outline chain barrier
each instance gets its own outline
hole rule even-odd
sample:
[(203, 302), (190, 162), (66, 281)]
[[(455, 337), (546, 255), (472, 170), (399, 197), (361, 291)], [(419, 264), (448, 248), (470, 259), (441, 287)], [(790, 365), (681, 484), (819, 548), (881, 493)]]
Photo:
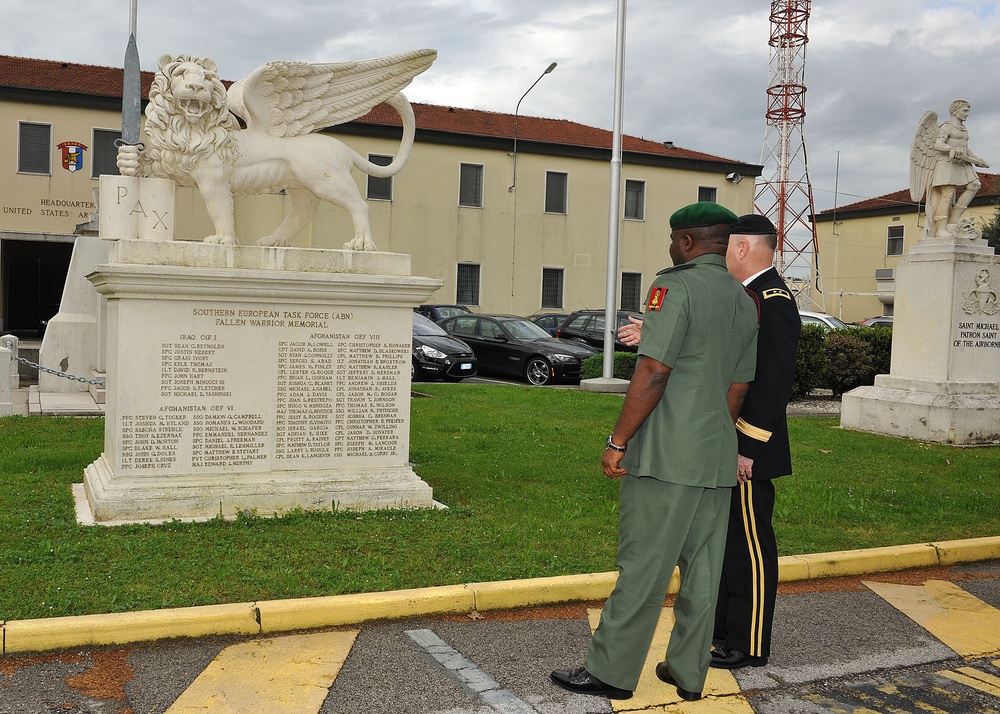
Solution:
[(11, 355), (11, 359), (20, 362), (44, 372), (60, 377), (98, 386), (106, 386), (106, 380), (92, 379), (70, 374), (46, 367), (22, 357)]

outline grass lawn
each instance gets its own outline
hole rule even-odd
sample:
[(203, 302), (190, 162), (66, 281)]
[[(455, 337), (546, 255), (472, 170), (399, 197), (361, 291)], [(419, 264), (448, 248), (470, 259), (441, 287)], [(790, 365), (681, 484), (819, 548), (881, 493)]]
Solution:
[[(83, 468), (101, 453), (104, 420), (7, 417), (0, 422), (0, 620), (323, 595), (614, 570), (617, 523), (617, 484), (604, 478), (598, 466), (604, 441), (620, 411), (621, 396), (515, 386), (420, 384), (419, 391), (433, 397), (412, 399), (411, 457), (417, 474), (433, 486), (435, 498), (451, 508), (437, 512), (297, 513), (276, 519), (241, 517), (234, 521), (111, 528), (75, 524), (70, 483), (82, 481)], [(958, 449), (840, 430), (833, 419), (795, 418), (791, 422), (795, 476), (779, 480), (775, 519), (782, 555), (1000, 534), (1000, 448)]]

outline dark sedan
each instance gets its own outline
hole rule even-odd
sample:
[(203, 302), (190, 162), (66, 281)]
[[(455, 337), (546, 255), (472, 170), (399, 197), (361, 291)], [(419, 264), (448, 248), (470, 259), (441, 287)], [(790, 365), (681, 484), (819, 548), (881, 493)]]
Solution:
[(411, 379), (416, 380), (420, 378), (442, 378), (448, 381), (458, 381), (477, 374), (477, 359), (469, 345), (448, 335), (441, 327), (419, 314), (413, 312), (413, 323)]
[[(605, 328), (605, 312), (601, 310), (582, 310), (571, 313), (557, 330), (556, 336), (563, 339), (579, 341), (591, 345), (602, 352), (604, 348)], [(617, 313), (616, 336), (614, 350), (625, 352), (637, 352), (637, 346), (626, 346), (617, 339), (617, 329), (629, 323), (629, 317), (642, 320), (642, 313), (620, 310)]]
[(523, 317), (500, 315), (470, 315), (447, 318), (439, 323), (449, 334), (469, 343), (478, 358), (480, 371), (519, 376), (534, 385), (543, 385), (553, 381), (579, 381), (581, 360), (598, 353), (587, 345), (552, 338), (542, 328)]

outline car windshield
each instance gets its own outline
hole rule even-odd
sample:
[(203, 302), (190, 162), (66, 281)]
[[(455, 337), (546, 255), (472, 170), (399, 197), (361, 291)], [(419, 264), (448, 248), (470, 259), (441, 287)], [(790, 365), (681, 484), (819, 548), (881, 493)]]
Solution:
[(437, 310), (440, 317), (442, 319), (459, 315), (468, 314), (472, 311), (462, 306), (438, 306)]
[(447, 333), (438, 325), (421, 315), (413, 313), (413, 334), (420, 336), (447, 336)]
[(826, 319), (829, 324), (832, 324), (835, 329), (842, 329), (847, 327), (846, 323), (835, 317), (831, 315), (826, 315)]
[(502, 323), (510, 334), (517, 339), (527, 340), (540, 339), (549, 339), (550, 335), (543, 329), (534, 323), (524, 319), (519, 319), (515, 320), (507, 320)]

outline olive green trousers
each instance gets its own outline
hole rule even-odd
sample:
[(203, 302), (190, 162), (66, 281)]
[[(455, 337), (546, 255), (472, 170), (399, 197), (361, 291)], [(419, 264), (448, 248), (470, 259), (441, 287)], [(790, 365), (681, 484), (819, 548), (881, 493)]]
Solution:
[(586, 669), (605, 683), (628, 690), (635, 690), (658, 622), (675, 565), (680, 567), (681, 585), (674, 606), (675, 621), (665, 657), (674, 678), (682, 688), (699, 693), (703, 689), (711, 656), (711, 645), (719, 583), (724, 556), (731, 488), (708, 489), (625, 475), (621, 481), (617, 583), (604, 608), (586, 660)]

